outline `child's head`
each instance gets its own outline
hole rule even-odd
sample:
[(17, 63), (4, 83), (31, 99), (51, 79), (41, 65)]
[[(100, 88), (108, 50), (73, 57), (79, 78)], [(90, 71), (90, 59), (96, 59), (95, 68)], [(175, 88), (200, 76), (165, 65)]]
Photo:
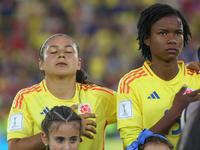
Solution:
[(152, 132), (146, 129), (144, 129), (139, 135), (137, 139), (137, 141), (133, 141), (130, 145), (126, 147), (126, 150), (173, 150), (174, 147), (168, 139), (164, 136), (160, 134), (155, 134)]
[(78, 149), (78, 145), (79, 145), (82, 128), (81, 118), (70, 108), (66, 106), (56, 106), (50, 110), (46, 115), (41, 125), (43, 130), (41, 136), (42, 134), (42, 139), (44, 144), (49, 147), (50, 150), (59, 150), (63, 149), (76, 150)]
[(148, 137), (145, 141), (145, 143), (140, 145), (138, 149), (141, 150), (173, 150), (173, 146), (168, 140), (161, 136), (152, 136)]

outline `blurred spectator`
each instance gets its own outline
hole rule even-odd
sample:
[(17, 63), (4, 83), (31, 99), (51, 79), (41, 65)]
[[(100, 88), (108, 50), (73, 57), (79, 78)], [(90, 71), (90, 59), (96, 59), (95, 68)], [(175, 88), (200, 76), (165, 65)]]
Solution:
[(82, 68), (88, 72), (91, 81), (101, 84), (110, 88), (116, 90), (120, 78), (128, 71), (139, 67), (144, 61), (138, 50), (138, 41), (136, 41), (136, 24), (138, 20), (138, 16), (141, 11), (148, 6), (156, 2), (165, 3), (178, 7), (186, 17), (191, 28), (193, 39), (189, 41), (189, 45), (185, 48), (179, 58), (187, 62), (192, 61), (197, 61), (197, 50), (199, 46), (200, 36), (200, 31), (199, 29), (200, 23), (199, 19), (200, 15), (200, 0), (170, 0), (166, 1), (162, 0), (102, 0), (75, 0), (71, 1), (61, 0), (31, 0), (27, 1), (21, 0), (0, 0), (0, 121), (0, 137), (5, 136), (6, 124), (5, 119), (10, 108), (13, 98), (20, 89), (39, 82), (42, 78), (42, 74), (39, 70), (37, 62), (39, 49), (44, 40), (51, 35), (60, 32), (67, 34), (76, 40), (80, 47), (83, 61)]

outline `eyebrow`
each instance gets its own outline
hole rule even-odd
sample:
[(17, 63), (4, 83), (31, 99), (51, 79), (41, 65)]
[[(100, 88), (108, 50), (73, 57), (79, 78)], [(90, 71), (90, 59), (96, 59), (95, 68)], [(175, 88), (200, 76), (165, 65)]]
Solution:
[(57, 139), (58, 138), (62, 139), (65, 139), (65, 137), (60, 136), (57, 136), (53, 137)]
[[(169, 31), (166, 29), (158, 29), (158, 31)], [(177, 31), (183, 31), (183, 29), (176, 29), (178, 30), (174, 30)]]
[[(51, 45), (51, 47), (50, 45), (48, 49), (52, 47), (58, 48), (60, 46), (56, 45)], [(72, 47), (73, 49), (73, 46), (71, 45), (66, 45), (63, 47), (67, 48), (65, 47)]]
[(79, 136), (72, 136), (69, 138), (77, 138)]

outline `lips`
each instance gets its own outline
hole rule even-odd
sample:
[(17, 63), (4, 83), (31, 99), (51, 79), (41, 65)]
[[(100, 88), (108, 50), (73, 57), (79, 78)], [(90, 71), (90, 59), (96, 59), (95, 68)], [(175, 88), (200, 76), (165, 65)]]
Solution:
[(66, 66), (68, 65), (64, 62), (60, 62), (55, 65), (57, 66)]
[(175, 48), (168, 48), (166, 51), (170, 53), (176, 53), (178, 50)]

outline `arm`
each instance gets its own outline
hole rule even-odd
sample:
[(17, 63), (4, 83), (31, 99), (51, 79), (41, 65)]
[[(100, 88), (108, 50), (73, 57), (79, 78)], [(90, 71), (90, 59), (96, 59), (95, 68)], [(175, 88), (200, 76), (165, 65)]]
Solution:
[(123, 89), (124, 89), (123, 80), (119, 83), (117, 97), (117, 119), (118, 130), (120, 133), (120, 137), (122, 140), (124, 149), (128, 146), (134, 141), (136, 141), (139, 134), (143, 129), (142, 122), (142, 115), (139, 103), (138, 102), (135, 93), (137, 93), (137, 89), (136, 88), (129, 90), (129, 94), (127, 94), (126, 89), (124, 92)]
[(183, 95), (185, 91), (188, 88), (185, 86), (184, 85), (178, 93), (177, 93), (173, 102), (173, 105), (165, 115), (152, 127), (149, 129), (153, 132), (156, 132), (165, 134), (171, 127), (176, 121), (180, 117), (183, 110), (190, 102), (196, 101), (200, 99), (200, 95), (197, 95), (200, 93), (200, 89), (199, 89), (188, 94)]
[[(120, 94), (118, 91), (118, 106), (121, 99), (122, 100), (123, 99), (132, 100), (132, 104), (133, 118), (128, 118), (129, 122), (125, 122), (128, 120), (126, 119), (119, 119), (119, 105), (118, 108), (118, 129), (120, 132), (120, 136), (123, 140), (123, 144), (124, 148), (128, 146), (134, 141), (136, 141), (139, 134), (143, 129), (143, 124), (141, 119), (142, 117), (142, 111), (140, 110), (140, 106), (136, 100), (138, 96), (133, 94), (138, 94), (137, 88), (136, 90), (135, 88), (132, 93), (128, 95), (129, 94)], [(168, 131), (181, 115), (182, 111), (187, 105), (190, 102), (198, 100), (200, 97), (198, 94), (200, 90), (195, 91), (189, 94), (187, 94), (183, 95), (187, 87), (182, 87), (181, 89), (176, 95), (173, 102), (173, 105), (169, 111), (152, 127), (149, 129), (153, 132), (159, 132), (164, 134)], [(123, 126), (120, 125), (123, 124)]]
[[(8, 146), (9, 150), (45, 150), (45, 147), (42, 141), (40, 133), (36, 135), (33, 135), (33, 128), (34, 122), (32, 121), (32, 117), (28, 110), (26, 102), (26, 98), (19, 91), (14, 100), (9, 113), (8, 121), (7, 134)], [(20, 103), (20, 99), (21, 101), (23, 98), (23, 103)]]
[(9, 150), (45, 150), (45, 146), (42, 141), (40, 132), (39, 134), (37, 134), (33, 136), (27, 138), (17, 139), (19, 138), (10, 139), (8, 142), (8, 146)]

